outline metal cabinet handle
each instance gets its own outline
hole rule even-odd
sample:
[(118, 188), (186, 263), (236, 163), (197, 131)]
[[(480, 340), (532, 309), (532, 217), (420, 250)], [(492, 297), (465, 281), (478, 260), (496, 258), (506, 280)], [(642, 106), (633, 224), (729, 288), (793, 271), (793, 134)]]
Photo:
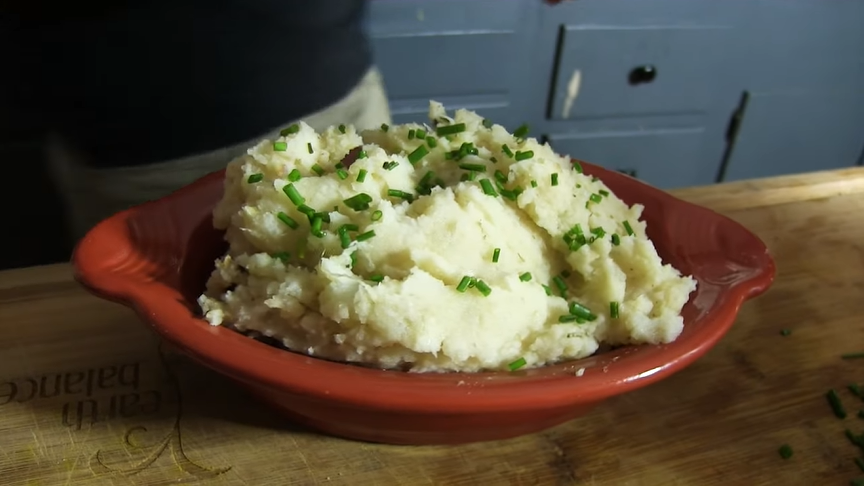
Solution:
[(632, 69), (629, 74), (628, 80), (631, 85), (635, 85), (651, 83), (657, 77), (657, 69), (652, 65), (643, 65)]

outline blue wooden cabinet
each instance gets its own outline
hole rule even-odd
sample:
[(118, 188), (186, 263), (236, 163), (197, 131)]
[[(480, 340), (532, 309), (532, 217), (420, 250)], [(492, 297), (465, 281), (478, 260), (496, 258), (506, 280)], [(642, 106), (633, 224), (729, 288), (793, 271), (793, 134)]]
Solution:
[(448, 108), (468, 107), (512, 129), (525, 122), (557, 151), (619, 170), (633, 171), (649, 183), (666, 188), (855, 165), (861, 162), (864, 145), (864, 40), (864, 1), (822, 2), (815, 0), (619, 0), (580, 0), (550, 7), (540, 0), (372, 0), (369, 21), (376, 61), (385, 77), (395, 122), (425, 120), (429, 98), (443, 102)]

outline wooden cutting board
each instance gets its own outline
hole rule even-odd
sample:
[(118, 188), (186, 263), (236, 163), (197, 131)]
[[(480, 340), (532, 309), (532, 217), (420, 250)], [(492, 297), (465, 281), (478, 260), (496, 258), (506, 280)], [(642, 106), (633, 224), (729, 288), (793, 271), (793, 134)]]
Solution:
[[(166, 350), (128, 309), (89, 296), (72, 281), (67, 264), (0, 272), (0, 484), (48, 486), (86, 484), (306, 485), (311, 484), (380, 485), (498, 484), (625, 485), (841, 485), (862, 474), (852, 460), (862, 454), (844, 438), (844, 428), (864, 433), (864, 420), (854, 416), (864, 404), (845, 389), (850, 382), (864, 383), (864, 360), (841, 360), (842, 352), (864, 351), (864, 169), (854, 169), (677, 191), (678, 195), (727, 213), (759, 234), (769, 246), (780, 270), (771, 292), (745, 306), (730, 334), (704, 358), (675, 376), (641, 390), (609, 401), (588, 416), (540, 434), (500, 442), (452, 447), (402, 447), (359, 443), (323, 436), (297, 427), (257, 404), (233, 383)], [(843, 421), (833, 416), (823, 395), (832, 387), (837, 389), (850, 415)], [(791, 459), (782, 460), (776, 450), (787, 443), (796, 451)]]

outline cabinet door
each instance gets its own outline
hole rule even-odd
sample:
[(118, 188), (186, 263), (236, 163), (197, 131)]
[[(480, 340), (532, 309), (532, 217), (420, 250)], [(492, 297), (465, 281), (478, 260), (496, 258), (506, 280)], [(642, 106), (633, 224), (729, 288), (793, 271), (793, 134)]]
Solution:
[(783, 93), (752, 93), (744, 109), (743, 116), (725, 172), (724, 180), (735, 180), (832, 169), (853, 166), (859, 161), (864, 147), (864, 94), (851, 92), (841, 93), (787, 92)]
[(711, 165), (697, 163), (702, 153), (704, 131), (700, 128), (635, 132), (616, 132), (603, 134), (551, 135), (546, 138), (556, 152), (564, 154), (611, 169), (626, 172), (656, 187), (665, 189), (688, 186), (710, 184), (715, 178), (719, 163)]
[(512, 129), (515, 122), (511, 108), (514, 86), (523, 74), (521, 70), (515, 68), (528, 53), (524, 43), (525, 31), (520, 22), (527, 4), (518, 0), (477, 0), (473, 1), (437, 0), (412, 1), (408, 0), (378, 1), (370, 3), (369, 27), (376, 63), (383, 74), (395, 123), (427, 121), (429, 99), (441, 102), (449, 109), (458, 108), (471, 109)]

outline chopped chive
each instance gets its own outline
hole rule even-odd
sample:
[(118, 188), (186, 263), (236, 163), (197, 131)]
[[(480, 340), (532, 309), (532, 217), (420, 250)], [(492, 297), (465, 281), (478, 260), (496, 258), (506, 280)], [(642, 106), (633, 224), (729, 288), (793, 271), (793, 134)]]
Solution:
[(469, 286), (473, 281), (472, 277), (468, 276), (463, 276), (456, 288), (457, 291), (461, 292), (465, 292), (469, 287)]
[(589, 200), (594, 203), (598, 203), (602, 202), (602, 198), (600, 195), (596, 194), (592, 194), (589, 196)]
[(841, 358), (845, 360), (854, 359), (860, 359), (864, 358), (864, 352), (857, 352), (855, 353), (849, 353), (841, 355)]
[(517, 151), (515, 154), (514, 159), (517, 161), (522, 161), (527, 160), (533, 158), (534, 154), (533, 151), (529, 150), (527, 151)]
[(452, 135), (466, 131), (466, 126), (463, 122), (458, 124), (436, 127), (436, 133), (439, 137), (441, 136)]
[(413, 199), (413, 195), (409, 193), (400, 190), (392, 189), (388, 189), (388, 196), (395, 197), (411, 202)]
[(347, 133), (346, 132), (346, 127), (344, 124), (340, 124), (338, 128), (339, 131), (343, 134)]
[(311, 142), (310, 142), (308, 143), (307, 144), (307, 150), (309, 154), (313, 154), (314, 152)]
[(325, 212), (315, 212), (313, 216), (319, 217), (323, 220), (322, 221), (326, 223), (330, 223), (331, 219), (329, 213)]
[(311, 232), (315, 237), (320, 238), (324, 238), (325, 234), (322, 230), (323, 218), (317, 215), (312, 217), (311, 226)]
[(357, 251), (356, 250), (350, 254), (350, 265), (352, 269), (353, 269), (356, 264), (357, 255)]
[(458, 167), (464, 170), (472, 171), (477, 172), (485, 172), (487, 167), (483, 164), (459, 163)]
[(558, 322), (563, 323), (569, 323), (578, 321), (580, 319), (578, 316), (572, 315), (563, 315), (559, 317)]
[(307, 216), (311, 224), (311, 222), (313, 217), (315, 216), (316, 212), (314, 209), (304, 204), (302, 204), (296, 209), (302, 213)]
[(826, 397), (834, 413), (837, 417), (842, 419), (846, 418), (847, 414), (838, 395), (834, 389), (831, 389), (827, 392)]
[(851, 430), (847, 428), (844, 432), (846, 436), (853, 445), (864, 448), (864, 437), (860, 436), (856, 436)]
[(629, 221), (624, 220), (623, 225), (628, 235), (632, 236), (633, 234), (634, 236), (634, 232), (629, 222)]
[(789, 445), (785, 444), (778, 449), (778, 452), (782, 459), (786, 460), (787, 459), (791, 458), (793, 454), (793, 450), (792, 449)]
[(285, 136), (293, 134), (298, 133), (300, 129), (299, 124), (295, 123), (284, 129), (280, 131), (280, 136)]
[(611, 194), (608, 191), (604, 190), (599, 190), (598, 192), (601, 196), (606, 197), (607, 197)]
[(551, 296), (552, 294), (551, 288), (547, 285), (543, 284), (542, 286), (544, 289), (547, 295), (547, 296)]
[(361, 159), (367, 158), (368, 156), (367, 152), (364, 150), (360, 150), (358, 153), (357, 158), (358, 160)]
[(408, 133), (408, 140), (411, 140), (415, 138), (415, 133), (416, 133), (414, 129), (410, 129)]
[(620, 243), (620, 237), (617, 233), (613, 233), (611, 237), (611, 241), (614, 246), (618, 246)]
[(511, 201), (515, 201), (517, 200), (517, 196), (516, 192), (512, 191), (502, 188), (500, 188), (499, 191), (502, 197), (503, 197)]
[[(855, 463), (862, 472), (864, 472), (864, 460), (860, 457), (856, 457), (854, 460)], [(864, 480), (864, 478), (859, 478), (863, 480)]]
[(497, 157), (491, 156), (489, 160), (493, 163), (497, 163), (498, 161)]
[(502, 150), (507, 156), (512, 158), (514, 155), (511, 149), (505, 144), (503, 145), (502, 146)]
[(570, 231), (573, 235), (583, 235), (583, 231), (581, 225), (582, 224), (576, 223)]
[(311, 170), (317, 174), (318, 176), (322, 176), (324, 174), (324, 170), (316, 163), (311, 167)]
[(293, 183), (291, 183), (283, 187), (283, 191), (290, 200), (297, 206), (301, 205), (305, 202), (305, 198), (301, 195), (299, 193)]
[(588, 308), (580, 304), (575, 302), (571, 302), (569, 307), (570, 313), (580, 318), (584, 319), (588, 321), (593, 321), (597, 319), (597, 316), (592, 313)]
[(614, 301), (610, 302), (610, 314), (611, 318), (615, 319), (619, 318), (619, 310), (620, 306), (618, 302)]
[(349, 175), (347, 171), (343, 169), (339, 168), (341, 169), (337, 169), (336, 173), (340, 180), (344, 180), (347, 179), (348, 175)]
[(370, 230), (357, 236), (356, 241), (360, 242), (365, 241), (374, 237), (375, 236), (375, 232), (374, 230)]
[(295, 168), (289, 173), (287, 177), (289, 181), (294, 182), (298, 181), (302, 176), (299, 170)]
[(284, 212), (280, 212), (277, 214), (277, 218), (292, 229), (296, 229), (299, 225), (298, 223)]
[(359, 226), (355, 224), (349, 223), (345, 224), (343, 224), (340, 228), (340, 230), (349, 231), (357, 231), (359, 230)]
[(264, 177), (262, 173), (258, 173), (254, 174), (251, 174), (247, 179), (247, 183), (254, 184), (252, 183), (257, 183), (262, 181)]
[(536, 180), (531, 180), (531, 182), (530, 183), (532, 188), (536, 188), (538, 185)]
[(579, 173), (583, 173), (583, 169), (580, 163), (576, 160), (572, 160), (571, 163), (573, 167), (574, 171), (575, 170)]
[(370, 281), (378, 283), (382, 282), (384, 280), (384, 276), (380, 274), (374, 274), (369, 277)]
[(551, 185), (553, 186), (557, 186), (559, 182), (558, 181), (558, 175), (557, 173), (553, 173), (551, 176)]
[(553, 283), (554, 283), (556, 287), (562, 295), (566, 294), (567, 288), (567, 286), (563, 279), (559, 276), (555, 276), (554, 278), (553, 276)]
[(857, 415), (859, 418), (864, 419), (864, 409), (861, 410), (860, 409)]
[(364, 169), (361, 169), (358, 173), (356, 180), (356, 181), (361, 183), (365, 181), (366, 176), (368, 172)]
[(479, 279), (474, 282), (476, 287), (481, 294), (485, 296), (489, 296), (491, 294), (492, 290), (486, 283)]
[(598, 228), (593, 228), (589, 231), (593, 234), (598, 238), (603, 238), (606, 234), (605, 230), (601, 227), (596, 227)]
[(428, 186), (429, 182), (431, 182), (432, 178), (435, 177), (435, 173), (431, 170), (426, 172), (419, 182), (418, 186), (422, 186), (424, 187)]
[(284, 264), (288, 262), (290, 258), (290, 253), (286, 252), (277, 252), (272, 255), (274, 259), (275, 258), (279, 260)]
[(399, 165), (398, 162), (393, 161), (389, 161), (384, 163), (383, 168), (388, 171), (392, 171), (393, 169)]
[(419, 140), (422, 140), (426, 138), (427, 134), (427, 132), (423, 129), (416, 129), (415, 134), (415, 138)]
[(520, 357), (519, 359), (508, 364), (508, 367), (510, 371), (515, 371), (525, 366), (526, 366), (527, 363), (524, 357)]
[(368, 194), (364, 193), (360, 193), (356, 195), (343, 201), (345, 205), (352, 209), (356, 211), (361, 211), (369, 208), (369, 204), (371, 203), (372, 199)]
[(483, 118), (482, 124), (485, 128), (490, 129), (493, 125), (494, 124), (490, 121), (492, 120), (484, 119)]
[(426, 136), (426, 141), (427, 145), (431, 148), (436, 148), (437, 146), (437, 141), (434, 137), (430, 136)]
[(278, 141), (273, 143), (273, 150), (276, 151), (286, 151), (287, 149), (287, 142), (284, 142)]
[(413, 165), (420, 161), (421, 159), (429, 153), (429, 149), (424, 145), (420, 145), (413, 151), (408, 155), (408, 161)]
[(351, 242), (351, 238), (344, 226), (339, 229), (338, 233), (340, 240), (341, 248), (346, 249), (350, 246)]
[(496, 179), (500, 184), (504, 184), (508, 182), (508, 180), (507, 176), (503, 174), (500, 170), (496, 170), (494, 173), (495, 180)]
[(493, 263), (497, 263), (499, 261), (500, 253), (500, 248), (495, 248), (493, 252), (492, 261)]
[(593, 181), (591, 182), (595, 182), (599, 181), (599, 178), (595, 177), (597, 176), (592, 176), (591, 180)]
[(498, 195), (491, 183), (488, 179), (482, 179), (480, 182), (483, 192), (487, 195), (494, 197)]
[(382, 123), (380, 127), (382, 132), (388, 132), (389, 128), (389, 125), (385, 124), (387, 123)]
[(371, 216), (371, 220), (374, 221), (379, 221), (383, 216), (383, 212), (379, 210), (375, 210), (372, 214)]
[(513, 135), (517, 138), (524, 139), (527, 135), (529, 132), (530, 128), (528, 124), (523, 124), (514, 131)]
[(849, 389), (851, 393), (860, 398), (864, 399), (864, 390), (862, 390), (859, 386), (859, 385), (853, 383), (853, 384), (848, 385), (848, 389)]
[(791, 335), (792, 331), (789, 329), (782, 329), (780, 332), (781, 335), (785, 337)]
[(525, 272), (519, 276), (520, 281), (527, 282), (531, 280), (532, 278), (532, 274), (529, 272)]

